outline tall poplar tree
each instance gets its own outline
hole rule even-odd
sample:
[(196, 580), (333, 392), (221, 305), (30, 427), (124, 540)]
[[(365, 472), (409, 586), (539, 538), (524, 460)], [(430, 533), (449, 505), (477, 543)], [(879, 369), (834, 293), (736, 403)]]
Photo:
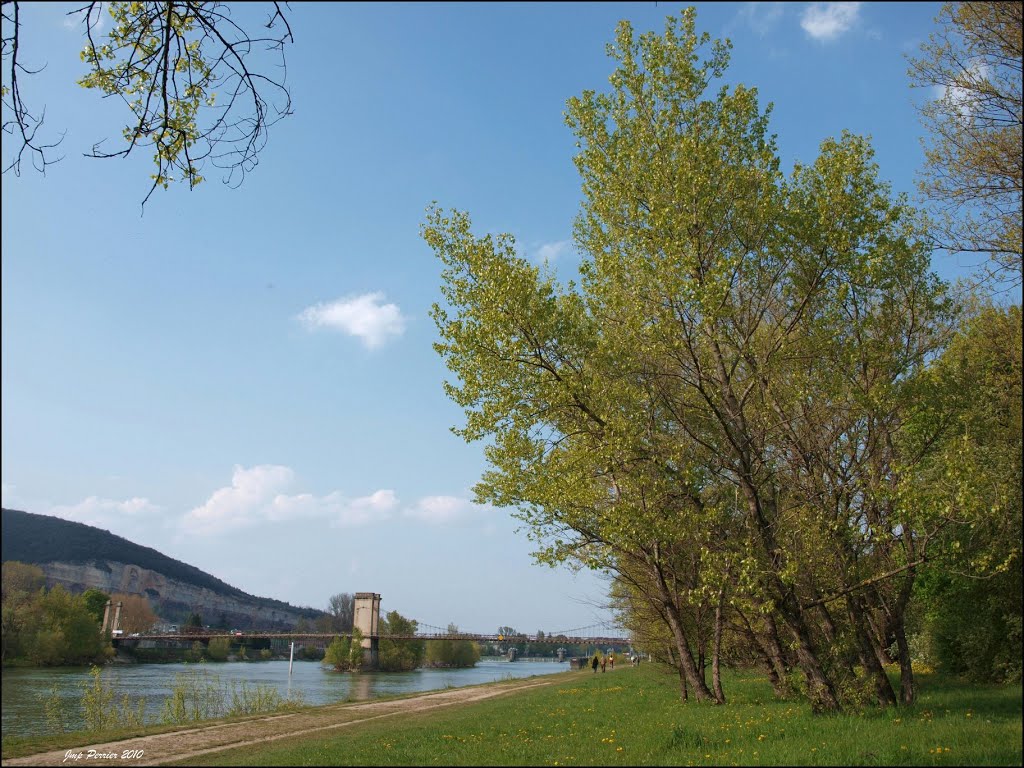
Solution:
[(897, 700), (883, 668), (890, 626), (903, 627), (904, 593), (887, 594), (892, 579), (913, 583), (921, 541), (935, 520), (914, 521), (896, 502), (897, 468), (920, 458), (899, 452), (899, 432), (915, 407), (915, 376), (946, 339), (949, 314), (941, 283), (931, 275), (914, 213), (879, 180), (868, 141), (851, 135), (823, 141), (819, 158), (785, 177), (754, 88), (721, 86), (730, 46), (696, 33), (693, 9), (667, 21), (664, 33), (637, 35), (623, 21), (608, 52), (617, 64), (609, 92), (587, 91), (568, 102), (567, 122), (576, 136), (584, 196), (574, 235), (584, 257), (580, 284), (561, 285), (517, 256), (511, 237), (474, 237), (466, 214), (430, 211), (423, 235), (445, 265), (443, 292), (448, 306), (433, 309), (442, 340), (436, 347), (458, 380), (445, 389), (466, 412), (465, 439), (492, 439), (485, 451), (491, 468), (475, 488), (478, 500), (512, 508), (539, 543), (539, 559), (611, 570), (669, 631), (669, 655), (696, 699), (725, 700), (721, 685), (707, 686), (703, 669), (709, 638), (716, 668), (727, 612), (772, 619), (746, 623), (782, 691), (783, 645), (790, 647), (816, 709), (834, 711), (862, 683), (881, 704)]

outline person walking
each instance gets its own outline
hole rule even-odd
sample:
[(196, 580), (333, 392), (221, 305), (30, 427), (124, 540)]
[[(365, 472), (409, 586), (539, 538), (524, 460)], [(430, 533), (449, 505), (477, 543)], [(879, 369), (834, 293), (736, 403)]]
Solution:
[(592, 659), (591, 665), (594, 673), (596, 673), (599, 662), (598, 656), (596, 653)]

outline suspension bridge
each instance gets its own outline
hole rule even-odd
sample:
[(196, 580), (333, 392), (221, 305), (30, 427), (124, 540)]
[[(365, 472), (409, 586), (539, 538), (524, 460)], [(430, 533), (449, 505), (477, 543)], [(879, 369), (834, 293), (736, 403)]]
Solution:
[[(392, 633), (382, 632), (369, 636), (363, 635), (363, 640), (372, 638), (396, 640), (466, 640), (485, 643), (539, 643), (584, 644), (619, 646), (630, 644), (631, 638), (611, 623), (601, 623), (565, 630), (532, 634), (509, 634), (463, 631), (452, 632), (445, 628), (417, 621), (417, 631), (413, 633)], [(156, 632), (136, 633), (129, 636), (115, 635), (115, 640), (194, 640), (207, 641), (217, 638), (226, 638), (236, 641), (240, 639), (271, 639), (301, 641), (330, 641), (337, 637), (353, 637), (352, 632), (309, 632), (253, 630), (249, 631), (228, 631), (216, 629), (189, 628), (180, 632)]]
[[(466, 640), (483, 643), (549, 643), (623, 647), (631, 644), (631, 638), (624, 630), (610, 622), (596, 623), (588, 626), (533, 634), (504, 634), (497, 632), (454, 631), (425, 622), (415, 621), (416, 632), (410, 633), (391, 633), (380, 630), (379, 621), (380, 594), (374, 593), (356, 593), (354, 607), (354, 627), (359, 630), (362, 646), (374, 659), (380, 639), (400, 641), (429, 640)], [(353, 637), (354, 633), (277, 631), (231, 631), (186, 627), (181, 632), (135, 633), (127, 637), (119, 630), (120, 604), (115, 607), (108, 603), (104, 616), (104, 631), (110, 629), (115, 644), (138, 641), (189, 642), (199, 641), (206, 643), (217, 638), (227, 638), (234, 642), (261, 639), (296, 642), (313, 645), (324, 645), (339, 637)]]

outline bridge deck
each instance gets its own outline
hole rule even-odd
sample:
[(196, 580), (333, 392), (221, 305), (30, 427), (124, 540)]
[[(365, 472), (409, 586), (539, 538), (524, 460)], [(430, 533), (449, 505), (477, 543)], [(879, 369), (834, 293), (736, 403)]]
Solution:
[[(510, 637), (493, 634), (460, 633), (452, 634), (424, 634), (413, 634), (377, 635), (377, 639), (410, 640), (468, 640), (482, 642), (506, 642), (510, 643), (529, 642), (580, 644), (627, 644), (631, 642), (629, 638), (619, 637), (598, 637), (546, 636), (539, 640), (534, 636), (516, 636)], [(118, 640), (210, 640), (216, 638), (227, 638), (233, 640), (256, 639), (305, 640), (328, 640), (338, 637), (352, 637), (351, 633), (337, 633), (251, 632), (234, 633), (219, 631), (204, 631), (181, 633), (153, 633), (119, 636)]]

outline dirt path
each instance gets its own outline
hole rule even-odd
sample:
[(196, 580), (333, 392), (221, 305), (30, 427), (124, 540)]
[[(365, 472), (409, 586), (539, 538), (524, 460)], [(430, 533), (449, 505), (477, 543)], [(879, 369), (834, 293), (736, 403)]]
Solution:
[(529, 688), (550, 685), (553, 681), (533, 678), (485, 686), (445, 690), (397, 700), (330, 705), (312, 711), (260, 717), (237, 723), (199, 726), (183, 730), (113, 742), (93, 744), (2, 761), (3, 766), (29, 766), (118, 764), (127, 766), (160, 765), (240, 746), (256, 744), (306, 734), (349, 727), (367, 721), (482, 700)]

